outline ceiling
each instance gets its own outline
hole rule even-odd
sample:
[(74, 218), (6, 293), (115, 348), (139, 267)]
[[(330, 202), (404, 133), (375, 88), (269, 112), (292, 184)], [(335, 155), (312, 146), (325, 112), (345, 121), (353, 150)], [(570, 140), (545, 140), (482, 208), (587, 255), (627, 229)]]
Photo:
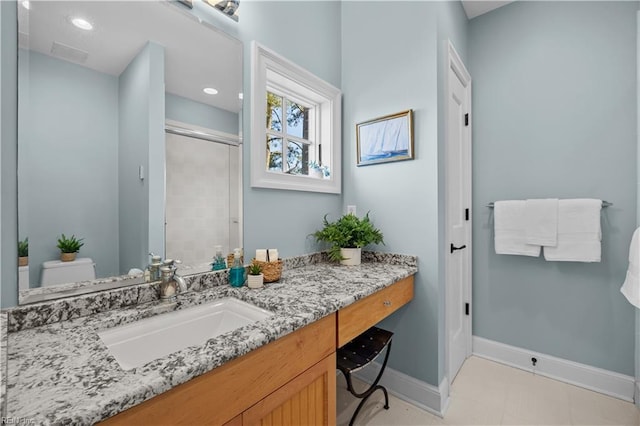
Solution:
[(462, 4), (466, 14), (469, 19), (472, 19), (478, 16), (493, 10), (510, 3), (514, 0), (508, 1), (498, 1), (476, 0), (462, 0)]
[[(201, 23), (181, 6), (171, 2), (143, 1), (116, 2), (112, 1), (31, 1), (29, 11), (19, 5), (19, 38), (21, 47), (70, 61), (100, 72), (118, 76), (149, 40), (165, 47), (165, 84), (167, 92), (237, 113), (243, 104), (238, 95), (242, 90), (242, 43), (230, 37), (209, 25)], [(95, 25), (93, 31), (82, 31), (70, 24), (70, 18), (80, 15)], [(206, 87), (213, 87), (220, 92), (216, 95), (207, 95), (201, 90)], [(54, 51), (61, 53), (51, 53), (54, 44), (60, 49)]]
[[(118, 76), (150, 39), (165, 47), (165, 83), (167, 92), (237, 113), (242, 107), (242, 102), (237, 96), (242, 90), (242, 43), (194, 17), (172, 2), (142, 1), (117, 2), (111, 1), (42, 1), (32, 0), (29, 11), (19, 5), (19, 38), (21, 47), (77, 63), (100, 72)], [(463, 8), (470, 19), (512, 2), (509, 1), (462, 0)], [(79, 15), (85, 17), (94, 24), (94, 30), (89, 32), (79, 30), (70, 24), (70, 18)], [(214, 87), (220, 92), (216, 95), (206, 95), (201, 91), (205, 87)], [(63, 48), (52, 53), (53, 44)]]

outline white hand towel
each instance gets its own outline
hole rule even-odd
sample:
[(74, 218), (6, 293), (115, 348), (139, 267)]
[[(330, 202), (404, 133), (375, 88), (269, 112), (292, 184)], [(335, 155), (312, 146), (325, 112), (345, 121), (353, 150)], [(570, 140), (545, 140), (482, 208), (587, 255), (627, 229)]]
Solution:
[(525, 210), (524, 214), (525, 224), (525, 240), (527, 244), (546, 246), (557, 246), (558, 220), (558, 199), (529, 199), (525, 201)]
[(559, 201), (558, 208), (558, 234), (556, 247), (544, 247), (544, 256), (546, 260), (551, 261), (601, 262), (601, 235), (600, 214), (603, 201), (594, 199), (570, 199)]
[(506, 201), (496, 201), (494, 205), (494, 232), (495, 236), (494, 240), (496, 253), (501, 254), (520, 255), (538, 257), (540, 253), (540, 246), (527, 244), (525, 240), (524, 215), (525, 200), (508, 200)]
[(621, 291), (628, 301), (636, 307), (640, 309), (640, 228), (637, 228), (633, 235), (629, 251), (629, 265), (626, 278), (621, 289)]

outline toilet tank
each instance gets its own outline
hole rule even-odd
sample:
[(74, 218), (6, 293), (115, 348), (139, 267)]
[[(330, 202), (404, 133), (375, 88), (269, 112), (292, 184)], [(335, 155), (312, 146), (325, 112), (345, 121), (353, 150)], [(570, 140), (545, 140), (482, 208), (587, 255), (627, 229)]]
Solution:
[(59, 260), (48, 261), (43, 263), (41, 279), (41, 286), (50, 286), (58, 284), (81, 281), (94, 280), (96, 277), (95, 268), (95, 264), (91, 258), (77, 258), (76, 260), (68, 262), (63, 262)]

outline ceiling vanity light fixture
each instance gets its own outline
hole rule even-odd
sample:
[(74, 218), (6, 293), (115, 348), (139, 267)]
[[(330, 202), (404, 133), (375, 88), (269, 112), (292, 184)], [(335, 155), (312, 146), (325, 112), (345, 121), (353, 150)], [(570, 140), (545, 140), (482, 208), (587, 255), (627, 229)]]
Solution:
[(240, 0), (203, 0), (204, 2), (220, 11), (229, 17), (237, 22), (238, 20), (238, 9), (240, 5)]
[(30, 4), (29, 0), (25, 0), (21, 2), (21, 4), (25, 9), (30, 10)]
[(214, 88), (208, 87), (203, 89), (203, 92), (209, 95), (216, 95), (218, 92), (219, 91)]

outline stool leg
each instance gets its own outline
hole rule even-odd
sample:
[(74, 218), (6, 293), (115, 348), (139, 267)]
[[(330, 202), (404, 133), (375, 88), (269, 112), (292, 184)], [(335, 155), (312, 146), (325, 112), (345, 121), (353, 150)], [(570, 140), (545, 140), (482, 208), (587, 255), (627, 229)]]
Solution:
[(388, 410), (389, 408), (388, 394), (386, 388), (378, 384), (383, 374), (386, 367), (390, 352), (392, 342), (390, 340), (387, 346), (384, 360), (381, 368), (376, 378), (370, 387), (362, 393), (357, 393), (353, 387), (350, 373), (344, 374), (347, 382), (347, 389), (355, 396), (362, 399), (355, 411), (348, 425), (353, 426), (355, 420), (362, 407), (374, 391), (380, 389), (384, 392), (385, 402), (384, 408)]

